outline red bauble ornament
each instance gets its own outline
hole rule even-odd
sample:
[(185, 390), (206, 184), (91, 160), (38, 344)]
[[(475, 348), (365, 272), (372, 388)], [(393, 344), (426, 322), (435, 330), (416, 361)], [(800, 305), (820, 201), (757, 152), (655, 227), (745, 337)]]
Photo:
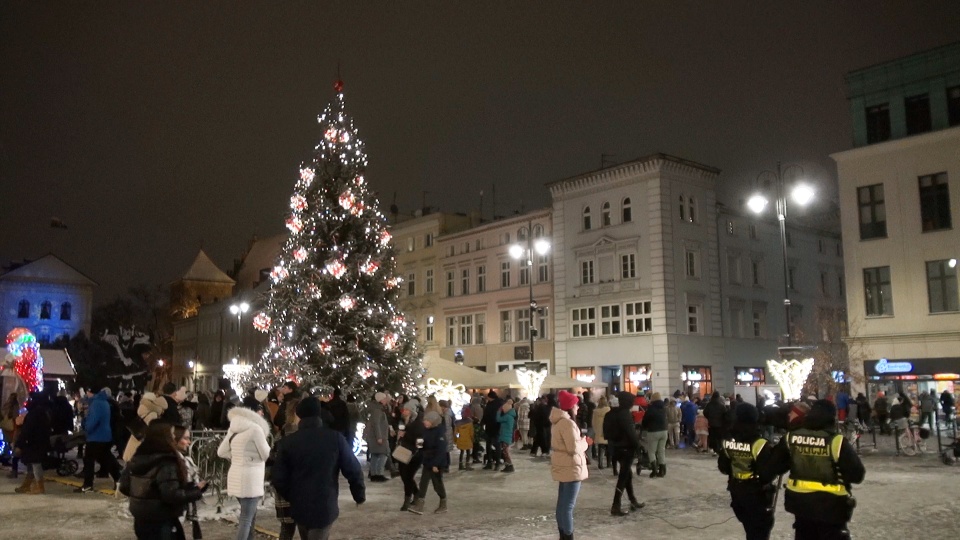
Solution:
[(335, 91), (339, 93), (342, 92), (344, 84), (342, 80), (338, 79), (339, 80), (335, 81), (334, 87)]

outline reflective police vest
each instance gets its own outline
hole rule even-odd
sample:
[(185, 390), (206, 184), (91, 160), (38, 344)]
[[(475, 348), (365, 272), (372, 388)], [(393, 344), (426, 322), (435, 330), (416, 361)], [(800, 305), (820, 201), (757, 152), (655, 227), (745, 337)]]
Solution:
[(742, 442), (731, 439), (727, 439), (723, 440), (722, 445), (724, 453), (731, 461), (731, 477), (738, 480), (748, 480), (756, 478), (756, 474), (754, 470), (754, 462), (766, 443), (766, 439), (759, 438), (752, 443)]
[(843, 439), (842, 435), (829, 433), (821, 430), (798, 429), (786, 435), (791, 460), (790, 479), (786, 486), (788, 490), (798, 493), (824, 492), (840, 496), (848, 495), (847, 489), (838, 479), (835, 464), (840, 452)]

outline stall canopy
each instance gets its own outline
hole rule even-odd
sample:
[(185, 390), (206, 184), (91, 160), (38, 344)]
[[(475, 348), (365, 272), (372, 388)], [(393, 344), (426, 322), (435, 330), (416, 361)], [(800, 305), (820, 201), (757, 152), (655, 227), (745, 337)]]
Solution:
[[(539, 387), (543, 389), (593, 388), (602, 388), (608, 385), (602, 381), (586, 382), (568, 377), (550, 374), (546, 376), (543, 383)], [(486, 377), (484, 386), (494, 388), (503, 388), (520, 389), (525, 387), (520, 383), (515, 370), (507, 370), (495, 374), (491, 374)]]
[(487, 373), (446, 360), (434, 357), (427, 357), (423, 359), (423, 366), (425, 370), (424, 379), (443, 379), (451, 381), (455, 384), (461, 384), (468, 388), (485, 387), (489, 386), (485, 382), (489, 376)]
[(43, 372), (44, 378), (76, 377), (76, 371), (69, 355), (65, 349), (41, 349), (40, 353), (43, 359)]

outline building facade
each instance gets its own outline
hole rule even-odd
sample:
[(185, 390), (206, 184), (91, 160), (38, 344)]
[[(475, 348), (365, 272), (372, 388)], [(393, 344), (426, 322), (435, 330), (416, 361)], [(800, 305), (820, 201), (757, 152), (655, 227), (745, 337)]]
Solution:
[(957, 280), (957, 260), (960, 256), (960, 233), (952, 222), (960, 211), (960, 63), (960, 42), (850, 73), (846, 78), (853, 122), (855, 148), (832, 155), (838, 168), (851, 334), (849, 340), (863, 351), (863, 366), (869, 389), (903, 390), (909, 393), (949, 389), (960, 379), (960, 303)]

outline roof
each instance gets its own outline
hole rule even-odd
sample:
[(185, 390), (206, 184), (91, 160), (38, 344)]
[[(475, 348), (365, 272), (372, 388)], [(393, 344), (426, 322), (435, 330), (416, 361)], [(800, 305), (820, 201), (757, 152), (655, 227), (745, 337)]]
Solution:
[(201, 248), (190, 267), (181, 279), (184, 281), (194, 281), (213, 282), (230, 284), (234, 284), (235, 280), (221, 270), (217, 266)]
[(287, 233), (283, 233), (254, 241), (242, 261), (237, 277), (238, 291), (252, 290), (260, 280), (260, 270), (272, 268), (276, 265), (287, 237)]
[(698, 170), (711, 175), (719, 175), (721, 171), (720, 169), (702, 164), (694, 161), (662, 153), (656, 153), (616, 165), (579, 174), (574, 176), (553, 181), (546, 183), (547, 188), (560, 184), (600, 174), (604, 174), (615, 171), (624, 170), (640, 164), (670, 163)]
[(0, 280), (13, 280), (50, 282), (97, 286), (96, 282), (55, 255), (47, 254), (40, 258), (17, 267), (8, 271), (0, 276)]

